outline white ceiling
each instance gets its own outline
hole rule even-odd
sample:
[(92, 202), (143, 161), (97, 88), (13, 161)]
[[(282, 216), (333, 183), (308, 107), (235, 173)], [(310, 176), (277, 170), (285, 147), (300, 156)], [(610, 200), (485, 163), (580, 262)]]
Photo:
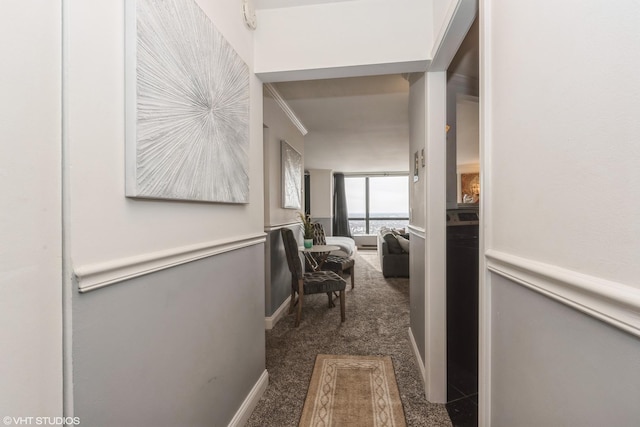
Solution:
[[(300, 119), (309, 132), (305, 137), (305, 169), (330, 169), (337, 172), (405, 172), (410, 170), (408, 104), (409, 84), (404, 75), (391, 75), (274, 83), (273, 85)], [(461, 45), (449, 68), (450, 73), (462, 74), (474, 78), (478, 78), (478, 30), (476, 21)], [(261, 0), (259, 4), (273, 6), (277, 4), (305, 4), (326, 3), (333, 0)]]
[(478, 21), (476, 18), (459, 48), (448, 69), (449, 74), (459, 74), (474, 78), (479, 78), (479, 40)]
[(305, 169), (330, 169), (341, 172), (408, 171), (408, 81), (399, 75), (387, 75), (337, 79), (275, 83), (273, 85), (300, 119), (309, 132), (305, 137)]

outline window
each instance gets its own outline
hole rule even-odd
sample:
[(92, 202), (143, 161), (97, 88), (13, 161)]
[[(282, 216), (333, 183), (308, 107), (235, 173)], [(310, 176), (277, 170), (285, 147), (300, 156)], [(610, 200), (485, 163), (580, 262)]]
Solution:
[(352, 235), (376, 234), (381, 227), (402, 228), (407, 226), (409, 222), (408, 176), (404, 176), (359, 176), (345, 177), (345, 185), (350, 227)]

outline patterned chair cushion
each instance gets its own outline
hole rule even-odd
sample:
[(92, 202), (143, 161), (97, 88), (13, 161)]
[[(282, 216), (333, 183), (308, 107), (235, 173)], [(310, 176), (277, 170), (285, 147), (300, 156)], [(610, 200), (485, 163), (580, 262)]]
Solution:
[(315, 272), (311, 272), (305, 273), (303, 278), (304, 294), (310, 294), (332, 292), (345, 290), (346, 286), (346, 282), (342, 278), (332, 271), (319, 271)]
[(329, 255), (323, 263), (322, 268), (328, 270), (336, 272), (342, 272), (353, 267), (355, 263), (354, 259), (340, 256)]
[[(353, 258), (335, 255), (328, 255), (325, 253), (321, 254), (314, 254), (314, 258), (319, 262), (326, 256), (321, 266), (322, 270), (328, 270), (340, 274), (346, 271), (350, 270), (351, 275), (352, 289), (354, 284), (354, 266), (355, 262)], [(322, 245), (326, 244), (326, 236), (322, 224), (316, 223), (314, 225), (314, 244)]]

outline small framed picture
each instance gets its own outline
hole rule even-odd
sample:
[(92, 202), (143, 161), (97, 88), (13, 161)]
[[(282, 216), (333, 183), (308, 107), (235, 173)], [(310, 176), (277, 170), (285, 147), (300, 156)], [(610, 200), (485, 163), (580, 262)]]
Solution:
[(414, 172), (413, 181), (416, 182), (419, 180), (419, 153), (417, 150), (414, 154)]
[(480, 193), (480, 180), (479, 173), (462, 173), (460, 181), (461, 187), (462, 203), (470, 203), (475, 204), (479, 203)]
[(425, 151), (423, 147), (421, 150), (421, 166), (424, 168), (426, 164), (425, 153)]
[(283, 202), (282, 207), (285, 209), (294, 209), (298, 210), (302, 208), (302, 193), (303, 171), (303, 162), (302, 155), (284, 140), (281, 140), (281, 155), (282, 177), (282, 190)]

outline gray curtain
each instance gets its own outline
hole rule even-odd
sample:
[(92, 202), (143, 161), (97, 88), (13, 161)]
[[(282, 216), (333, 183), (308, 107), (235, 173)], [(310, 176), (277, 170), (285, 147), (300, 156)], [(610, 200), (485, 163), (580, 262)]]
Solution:
[(348, 218), (348, 214), (345, 187), (345, 179), (344, 174), (336, 173), (334, 176), (334, 201), (333, 224), (333, 236), (343, 236), (352, 237), (351, 235)]

